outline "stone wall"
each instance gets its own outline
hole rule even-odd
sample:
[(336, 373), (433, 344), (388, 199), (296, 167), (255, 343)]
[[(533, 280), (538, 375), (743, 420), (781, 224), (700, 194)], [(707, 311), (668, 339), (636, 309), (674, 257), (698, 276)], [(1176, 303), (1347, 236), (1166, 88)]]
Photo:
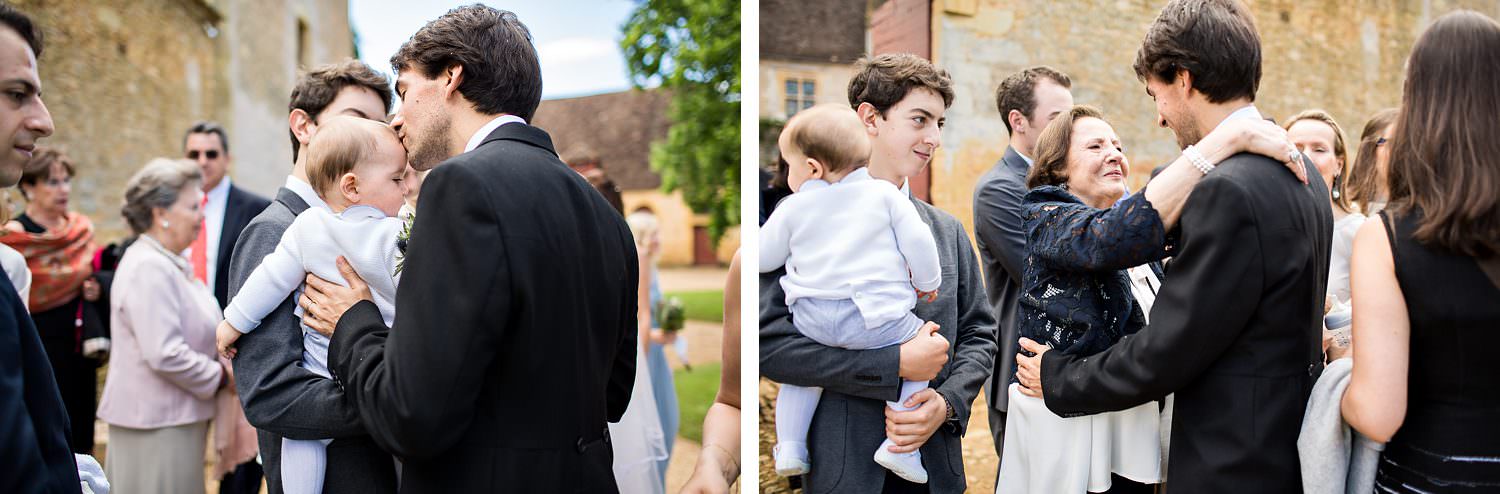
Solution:
[[(933, 1), (934, 61), (953, 75), (957, 96), (948, 113), (942, 148), (933, 161), (932, 203), (960, 218), (972, 233), (972, 194), (975, 181), (998, 160), (1007, 144), (1005, 127), (995, 108), (994, 90), (1003, 78), (1028, 66), (1046, 63), (1072, 77), (1076, 102), (1100, 107), (1123, 140), (1132, 167), (1130, 182), (1133, 190), (1143, 185), (1152, 168), (1178, 156), (1172, 132), (1156, 125), (1155, 107), (1131, 68), (1142, 37), (1164, 2), (1136, 0), (1094, 1), (937, 0)], [(1500, 19), (1500, 2), (1489, 0), (1331, 0), (1325, 1), (1253, 0), (1249, 2), (1263, 43), (1263, 75), (1256, 103), (1261, 112), (1280, 121), (1306, 108), (1328, 109), (1346, 130), (1346, 140), (1355, 140), (1366, 119), (1377, 110), (1398, 104), (1405, 60), (1415, 39), (1432, 20), (1453, 9), (1469, 8)]]
[[(272, 194), (290, 168), (290, 146), (286, 128), (286, 108), (297, 65), (298, 18), (304, 19), (307, 27), (307, 60), (314, 64), (337, 60), (354, 54), (346, 0), (278, 0), (253, 2), (188, 0), (143, 0), (128, 3), (105, 0), (22, 0), (13, 3), (42, 26), (46, 40), (40, 64), (44, 100), (52, 114), (57, 132), (40, 144), (65, 148), (78, 167), (71, 194), (73, 209), (91, 216), (99, 230), (98, 238), (108, 243), (128, 233), (118, 213), (126, 180), (152, 157), (181, 157), (182, 132), (199, 119), (214, 119), (227, 126), (233, 160), (231, 175), (237, 183), (265, 196)], [(17, 209), (25, 206), (18, 193), (11, 192), (11, 202)]]

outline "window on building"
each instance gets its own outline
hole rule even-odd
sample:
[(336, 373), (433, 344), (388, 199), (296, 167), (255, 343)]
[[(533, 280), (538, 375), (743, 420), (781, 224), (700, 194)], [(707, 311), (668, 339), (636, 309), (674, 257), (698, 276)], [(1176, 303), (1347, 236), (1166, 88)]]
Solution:
[(790, 117), (799, 111), (815, 105), (816, 83), (812, 78), (788, 78), (784, 80), (785, 91), (784, 96), (786, 117)]

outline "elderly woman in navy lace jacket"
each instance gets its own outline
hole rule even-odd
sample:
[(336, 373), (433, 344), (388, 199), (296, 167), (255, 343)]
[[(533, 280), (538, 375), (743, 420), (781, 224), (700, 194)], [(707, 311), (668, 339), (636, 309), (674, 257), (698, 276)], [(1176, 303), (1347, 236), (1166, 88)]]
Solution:
[[(1200, 140), (1139, 192), (1124, 199), (1129, 165), (1118, 137), (1097, 109), (1080, 105), (1055, 119), (1041, 134), (1023, 205), (1027, 248), (1018, 326), (1020, 336), (1052, 346), (1050, 350), (1092, 356), (1144, 327), (1162, 277), (1159, 261), (1171, 254), (1171, 231), (1193, 186), (1214, 164), (1239, 152), (1253, 152), (1292, 162), (1287, 134), (1272, 123), (1258, 119), (1230, 119)], [(1011, 405), (1007, 419), (1004, 459), (996, 492), (1150, 492), (1148, 485), (1165, 481), (1159, 404), (1152, 402), (1125, 411), (1066, 418), (1052, 414), (1032, 391), (1013, 383), (1009, 389)], [(1288, 166), (1306, 181), (1300, 160)]]

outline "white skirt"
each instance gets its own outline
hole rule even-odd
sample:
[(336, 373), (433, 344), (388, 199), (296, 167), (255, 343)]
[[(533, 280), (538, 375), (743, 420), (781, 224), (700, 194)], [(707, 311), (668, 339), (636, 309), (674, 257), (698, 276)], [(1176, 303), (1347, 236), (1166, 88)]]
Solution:
[(623, 494), (659, 494), (665, 491), (662, 474), (658, 467), (658, 462), (668, 457), (649, 375), (645, 366), (647, 361), (637, 343), (637, 367), (630, 401), (624, 414), (619, 422), (608, 424), (613, 452), (613, 470), (619, 492)]
[(1003, 443), (1004, 450), (996, 488), (996, 494), (1054, 493), (1063, 494), (1107, 491), (1111, 486), (1111, 473), (1137, 482), (1152, 484), (1163, 482), (1159, 406), (1153, 401), (1127, 410), (1070, 418), (1060, 417), (1047, 409), (1042, 399), (1026, 396), (1020, 393), (1018, 384), (1012, 383), (1008, 389), (1009, 403)]

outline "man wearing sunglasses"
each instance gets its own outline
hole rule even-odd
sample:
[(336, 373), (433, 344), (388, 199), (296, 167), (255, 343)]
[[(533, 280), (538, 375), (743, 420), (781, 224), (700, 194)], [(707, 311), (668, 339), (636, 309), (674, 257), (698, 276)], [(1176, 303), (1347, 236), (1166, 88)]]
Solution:
[(240, 233), (251, 220), (269, 205), (269, 200), (234, 186), (227, 174), (230, 161), (225, 130), (218, 123), (201, 121), (189, 128), (184, 138), (184, 156), (201, 166), (204, 178), (205, 203), (201, 206), (204, 210), (204, 224), (186, 256), (194, 267), (194, 275), (212, 289), (213, 294), (222, 309), (227, 303), (228, 272), (232, 250)]

